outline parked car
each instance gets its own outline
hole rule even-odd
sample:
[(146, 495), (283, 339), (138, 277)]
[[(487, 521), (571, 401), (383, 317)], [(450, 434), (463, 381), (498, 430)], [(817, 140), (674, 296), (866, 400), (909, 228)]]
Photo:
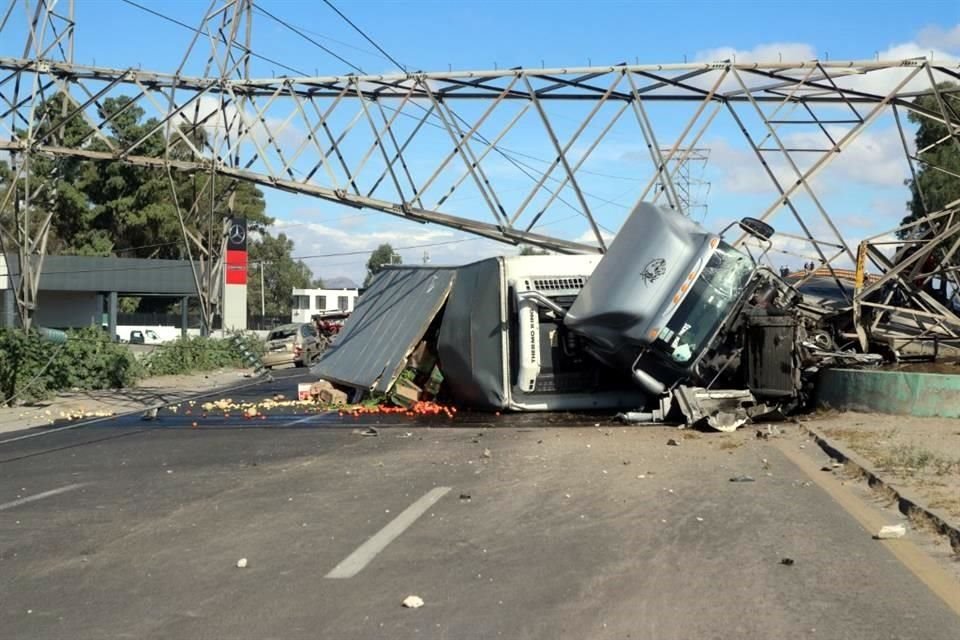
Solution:
[(312, 363), (318, 356), (321, 350), (319, 344), (317, 332), (314, 323), (296, 323), (279, 326), (270, 331), (266, 339), (266, 352), (263, 358), (263, 364), (268, 369), (285, 364), (293, 364), (298, 367), (306, 366)]

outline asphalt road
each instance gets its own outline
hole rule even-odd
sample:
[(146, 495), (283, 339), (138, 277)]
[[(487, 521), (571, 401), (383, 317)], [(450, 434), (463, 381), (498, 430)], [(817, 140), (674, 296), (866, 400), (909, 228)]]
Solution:
[[(184, 415), (188, 407), (150, 423), (125, 418), (0, 444), (0, 638), (170, 638), (556, 638), (727, 639), (814, 638), (958, 640), (960, 618), (771, 443), (751, 434), (688, 434), (665, 428), (594, 427), (596, 418), (564, 416), (543, 427), (543, 418), (502, 419), (467, 415), (432, 427), (400, 417), (374, 437), (361, 436), (359, 418), (286, 413), (260, 420)], [(234, 399), (292, 392), (300, 372), (286, 372), (272, 385), (234, 393)], [(402, 608), (408, 594), (422, 597), (423, 608)], [(730, 477), (749, 473), (756, 482), (732, 483)]]

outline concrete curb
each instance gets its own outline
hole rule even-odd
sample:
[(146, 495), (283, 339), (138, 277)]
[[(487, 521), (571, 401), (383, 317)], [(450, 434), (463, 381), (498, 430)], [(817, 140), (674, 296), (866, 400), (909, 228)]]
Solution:
[(2, 436), (11, 435), (12, 437), (0, 439), (0, 445), (50, 434), (79, 428), (122, 417), (139, 414), (155, 409), (161, 409), (172, 404), (176, 404), (255, 386), (263, 383), (273, 381), (272, 376), (268, 375), (256, 378), (251, 381), (217, 388), (176, 399), (171, 399), (163, 402), (146, 404), (138, 408), (108, 416), (104, 416), (88, 420), (56, 427), (42, 426), (27, 427), (23, 429), (6, 432)]
[(948, 538), (953, 552), (960, 555), (960, 525), (952, 522), (947, 514), (926, 506), (915, 496), (883, 479), (871, 463), (861, 456), (829, 440), (815, 428), (805, 424), (800, 424), (801, 429), (815, 440), (824, 452), (836, 460), (852, 465), (864, 476), (872, 489), (880, 489), (894, 496), (897, 502), (899, 511), (912, 521), (918, 518), (918, 514), (937, 529), (938, 533)]

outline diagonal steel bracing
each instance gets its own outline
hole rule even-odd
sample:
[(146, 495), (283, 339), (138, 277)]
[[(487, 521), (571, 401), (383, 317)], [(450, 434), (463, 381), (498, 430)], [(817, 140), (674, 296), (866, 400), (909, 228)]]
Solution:
[[(354, 75), (251, 77), (251, 59), (256, 56), (251, 4), (248, 0), (214, 0), (198, 11), (198, 26), (174, 73), (78, 64), (72, 59), (74, 22), (67, 0), (12, 0), (0, 10), (0, 150), (9, 154), (17, 177), (1, 196), (0, 237), (9, 250), (23, 251), (24, 274), (42, 261), (50, 220), (30, 175), (31, 156), (124, 162), (164, 172), (194, 172), (206, 177), (196, 202), (176, 202), (187, 253), (196, 265), (196, 280), (208, 326), (216, 314), (223, 272), (223, 212), (231, 210), (233, 190), (216, 190), (217, 181), (244, 181), (421, 223), (430, 223), (513, 244), (528, 243), (564, 253), (603, 252), (611, 216), (610, 180), (629, 181), (629, 200), (664, 200), (668, 206), (684, 210), (688, 196), (674, 181), (692, 154), (718, 136), (740, 136), (740, 145), (756, 157), (756, 172), (768, 175), (774, 199), (763, 209), (736, 213), (787, 223), (782, 237), (802, 242), (825, 267), (853, 262), (850, 232), (833, 216), (812, 181), (878, 120), (889, 119), (913, 176), (926, 150), (911, 150), (900, 116), (905, 112), (943, 124), (948, 134), (935, 144), (959, 144), (960, 121), (939, 81), (960, 78), (960, 66), (921, 59), (886, 61), (710, 62)], [(156, 121), (148, 135), (126, 143), (112, 139), (103, 100), (125, 96), (121, 111), (137, 106)], [(35, 276), (21, 278), (17, 295), (25, 325), (36, 303)], [(802, 149), (788, 141), (787, 127), (805, 127), (821, 142)], [(82, 141), (68, 143), (60, 133), (73, 121), (81, 121), (90, 129)], [(631, 161), (613, 169), (602, 163), (626, 143)], [(40, 108), (56, 94), (65, 97), (58, 115)], [(155, 134), (166, 144), (161, 154), (144, 151)], [(914, 102), (922, 94), (935, 98), (933, 110)], [(3, 20), (11, 11), (28, 19)]]

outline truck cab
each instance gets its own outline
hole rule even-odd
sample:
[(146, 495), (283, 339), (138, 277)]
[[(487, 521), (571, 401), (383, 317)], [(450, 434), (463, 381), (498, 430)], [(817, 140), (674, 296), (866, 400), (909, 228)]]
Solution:
[(613, 367), (629, 367), (635, 380), (651, 395), (660, 395), (681, 381), (696, 376), (698, 366), (725, 324), (755, 290), (757, 267), (751, 258), (731, 246), (719, 235), (711, 233), (681, 214), (642, 202), (631, 214), (564, 318), (565, 327), (587, 340), (585, 348), (592, 356)]

